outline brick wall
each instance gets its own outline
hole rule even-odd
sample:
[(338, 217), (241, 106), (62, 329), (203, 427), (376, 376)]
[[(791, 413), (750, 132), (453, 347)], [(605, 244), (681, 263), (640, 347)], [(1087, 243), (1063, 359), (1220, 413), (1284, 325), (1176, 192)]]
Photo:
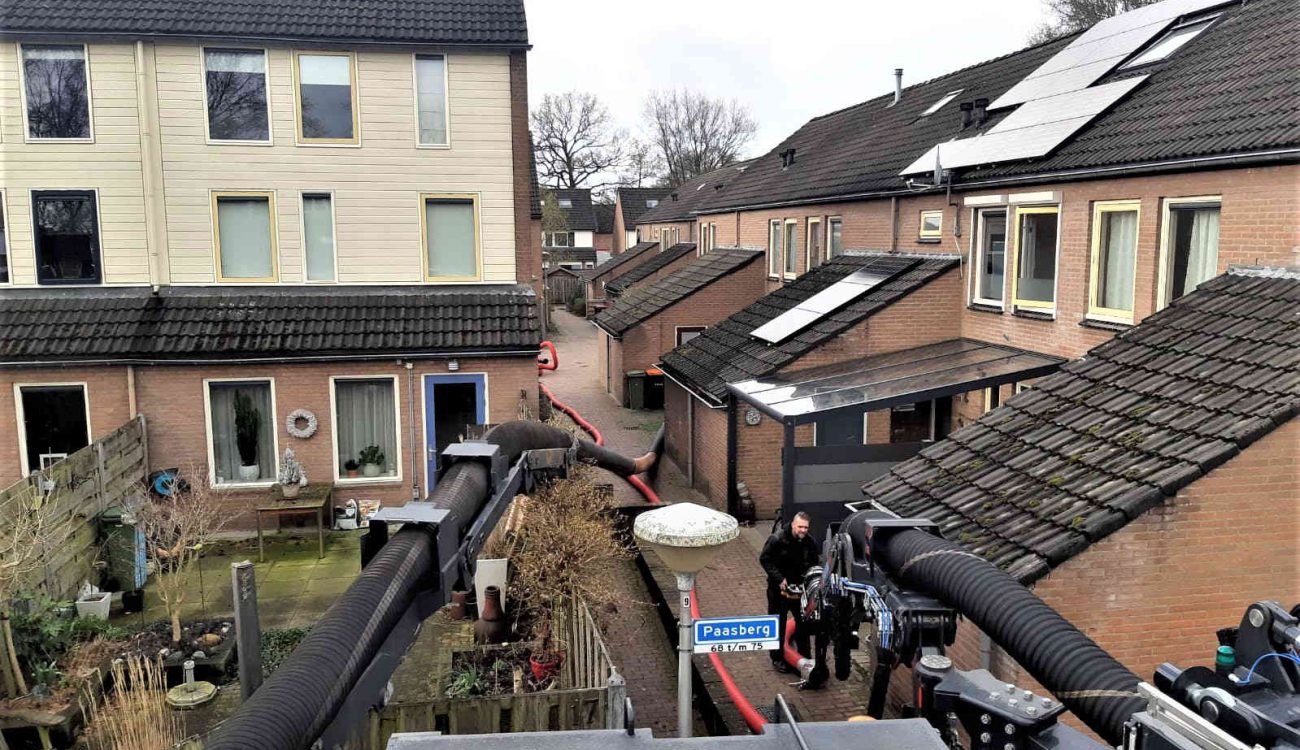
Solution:
[[(1071, 559), (1034, 586), (1035, 593), (1142, 679), (1150, 680), (1156, 666), (1167, 661), (1182, 667), (1213, 664), (1217, 629), (1238, 624), (1248, 604), (1268, 598), (1289, 608), (1300, 599), (1300, 507), (1295, 500), (1300, 497), (1300, 419), (1293, 419), (1224, 464), (1186, 487), (1177, 496)], [(959, 667), (977, 667), (979, 631), (967, 621), (961, 624), (954, 656)], [(994, 672), (1001, 678), (1036, 691), (1044, 690), (998, 648), (994, 650)], [(904, 674), (895, 678), (890, 697), (911, 679)]]
[[(207, 465), (204, 379), (243, 378), (273, 378), (275, 395), (274, 426), (280, 452), (292, 446), (312, 482), (335, 477), (330, 376), (396, 375), (400, 417), (401, 480), (350, 485), (335, 492), (339, 504), (351, 497), (374, 497), (387, 504), (402, 503), (411, 497), (411, 419), (415, 419), (417, 476), (422, 495), (425, 491), (422, 374), (448, 374), (446, 360), (414, 361), (415, 404), (408, 397), (406, 370), (392, 361), (210, 366), (152, 366), (135, 368), (135, 387), (138, 411), (147, 417), (150, 469)], [(111, 431), (129, 418), (126, 366), (0, 371), (0, 391), (13, 392), (13, 383), (88, 382), (93, 439)], [(522, 394), (533, 415), (537, 413), (536, 365), (531, 357), (460, 359), (458, 374), (487, 373), (488, 422), (496, 423), (517, 419)], [(6, 486), (20, 477), (16, 431), (5, 429), (0, 438), (0, 486)], [(307, 441), (291, 437), (283, 425), (288, 413), (300, 408), (314, 412), (318, 420), (318, 432)], [(224, 497), (233, 509), (245, 508), (266, 497), (267, 491), (230, 491)], [(0, 424), (16, 425), (13, 398), (0, 400)], [(251, 518), (239, 518), (238, 527), (251, 527)]]
[(598, 251), (612, 252), (614, 245), (614, 235), (611, 233), (593, 233), (593, 248)]
[(541, 300), (544, 293), (544, 283), (541, 270), (542, 257), (540, 223), (531, 218), (532, 209), (531, 202), (530, 141), (528, 128), (529, 112), (527, 85), (527, 60), (525, 51), (515, 51), (510, 53), (510, 73), (513, 179), (513, 189), (515, 200), (515, 218), (516, 276), (517, 282), (533, 286)]
[(641, 236), (650, 240), (659, 241), (665, 231), (676, 232), (675, 242), (696, 242), (695, 222), (689, 220), (677, 222), (664, 222), (649, 224), (639, 224), (637, 228)]
[[(677, 328), (691, 326), (712, 326), (755, 301), (764, 293), (762, 265), (755, 261), (699, 290), (677, 303), (668, 307), (625, 333), (622, 339), (613, 341), (613, 348), (619, 350), (618, 358), (621, 362), (620, 374), (628, 370), (643, 370), (658, 363), (664, 353), (676, 347)], [(624, 385), (622, 377), (615, 377), (609, 385), (609, 392), (621, 404)], [(688, 263), (697, 259), (693, 254), (689, 254), (668, 266), (672, 267), (684, 260)]]

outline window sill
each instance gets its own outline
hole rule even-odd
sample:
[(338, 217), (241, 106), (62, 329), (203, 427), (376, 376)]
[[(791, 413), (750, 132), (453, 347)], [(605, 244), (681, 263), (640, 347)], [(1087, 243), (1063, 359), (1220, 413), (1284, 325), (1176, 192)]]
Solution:
[(256, 482), (219, 482), (212, 485), (213, 489), (220, 491), (235, 490), (233, 491), (248, 490), (260, 490), (269, 489), (279, 484), (273, 480), (267, 480)]
[(335, 486), (347, 486), (349, 487), (363, 485), (381, 485), (401, 484), (403, 479), (399, 476), (362, 477), (339, 477), (334, 480)]
[(249, 141), (231, 140), (207, 139), (207, 145), (216, 146), (223, 146), (268, 147), (275, 145), (273, 141)]
[(1085, 318), (1078, 323), (1081, 327), (1114, 332), (1121, 332), (1126, 331), (1133, 327), (1134, 323), (1129, 323), (1096, 319)]
[(942, 237), (918, 237), (916, 241), (919, 244), (938, 244), (942, 243)]
[(1001, 315), (1005, 313), (1004, 307), (985, 304), (976, 302), (972, 302), (967, 305), (967, 309), (973, 311)]
[(432, 150), (451, 150), (451, 144), (417, 144), (416, 149)]
[(1023, 309), (1015, 309), (1012, 314), (1017, 317), (1046, 322), (1054, 322), (1056, 317), (1054, 312), (1040, 312), (1035, 310)]

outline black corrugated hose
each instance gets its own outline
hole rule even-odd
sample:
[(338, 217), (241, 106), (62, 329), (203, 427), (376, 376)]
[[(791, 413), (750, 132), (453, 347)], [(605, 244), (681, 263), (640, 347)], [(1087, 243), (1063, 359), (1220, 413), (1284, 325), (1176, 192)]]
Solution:
[[(425, 528), (405, 527), (383, 546), (344, 594), (324, 614), (285, 663), (208, 739), (206, 750), (290, 750), (307, 748), (326, 730), (347, 697), (416, 596), (427, 575), (436, 568), (434, 539)], [(480, 463), (460, 462), (450, 467), (428, 499), (436, 507), (451, 510), (467, 528), (487, 500), (489, 487), (488, 469)], [(525, 450), (570, 447), (575, 441), (569, 433), (536, 422), (511, 422), (489, 430), (484, 440), (499, 446), (512, 465)], [(621, 475), (630, 475), (636, 468), (632, 460), (587, 441), (578, 441), (578, 456)]]
[(1110, 745), (1121, 744), (1125, 720), (1146, 707), (1135, 691), (1140, 679), (1014, 578), (963, 547), (921, 530), (900, 531), (875, 544), (880, 563), (897, 581), (940, 598), (966, 616)]

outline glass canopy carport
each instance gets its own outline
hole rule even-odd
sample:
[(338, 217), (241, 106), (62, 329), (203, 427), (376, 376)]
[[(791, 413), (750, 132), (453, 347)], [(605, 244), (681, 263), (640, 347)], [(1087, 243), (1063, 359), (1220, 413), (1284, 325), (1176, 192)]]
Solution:
[(976, 340), (961, 338), (924, 346), (728, 384), (728, 390), (739, 401), (747, 403), (783, 425), (782, 480), (782, 516), (788, 521), (798, 509), (808, 511), (814, 517), (814, 531), (820, 534), (826, 523), (841, 513), (842, 503), (860, 498), (857, 487), (911, 454), (896, 445), (877, 445), (795, 448), (795, 427), (847, 413), (861, 414), (1041, 377), (1055, 371), (1066, 361), (1062, 358)]

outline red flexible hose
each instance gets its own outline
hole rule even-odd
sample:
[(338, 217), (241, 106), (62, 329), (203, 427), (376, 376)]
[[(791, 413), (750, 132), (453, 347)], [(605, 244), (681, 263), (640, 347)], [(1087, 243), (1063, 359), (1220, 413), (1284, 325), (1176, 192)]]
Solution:
[(538, 356), (538, 368), (539, 376), (542, 371), (558, 369), (559, 360), (557, 351), (555, 345), (550, 340), (540, 342), (539, 348), (548, 350), (550, 354), (550, 360), (543, 362)]
[[(756, 733), (761, 733), (766, 721), (739, 688), (717, 654), (709, 654), (709, 658), (725, 689), (750, 730)], [(604, 445), (603, 437), (597, 428), (580, 415), (576, 410), (559, 400), (547, 386), (539, 381), (539, 390), (555, 407), (575, 421), (583, 430), (589, 433), (596, 444)], [(652, 504), (661, 504), (661, 498), (638, 475), (625, 478), (627, 482), (636, 489)], [(693, 619), (700, 617), (697, 591), (691, 591), (691, 610)], [(788, 641), (784, 644), (786, 660), (790, 662), (792, 653), (796, 665), (800, 657), (789, 645)], [(549, 342), (543, 342), (544, 346), (549, 344), (552, 352), (552, 361), (558, 363), (554, 350), (554, 345)], [(539, 364), (539, 370), (544, 368)]]

